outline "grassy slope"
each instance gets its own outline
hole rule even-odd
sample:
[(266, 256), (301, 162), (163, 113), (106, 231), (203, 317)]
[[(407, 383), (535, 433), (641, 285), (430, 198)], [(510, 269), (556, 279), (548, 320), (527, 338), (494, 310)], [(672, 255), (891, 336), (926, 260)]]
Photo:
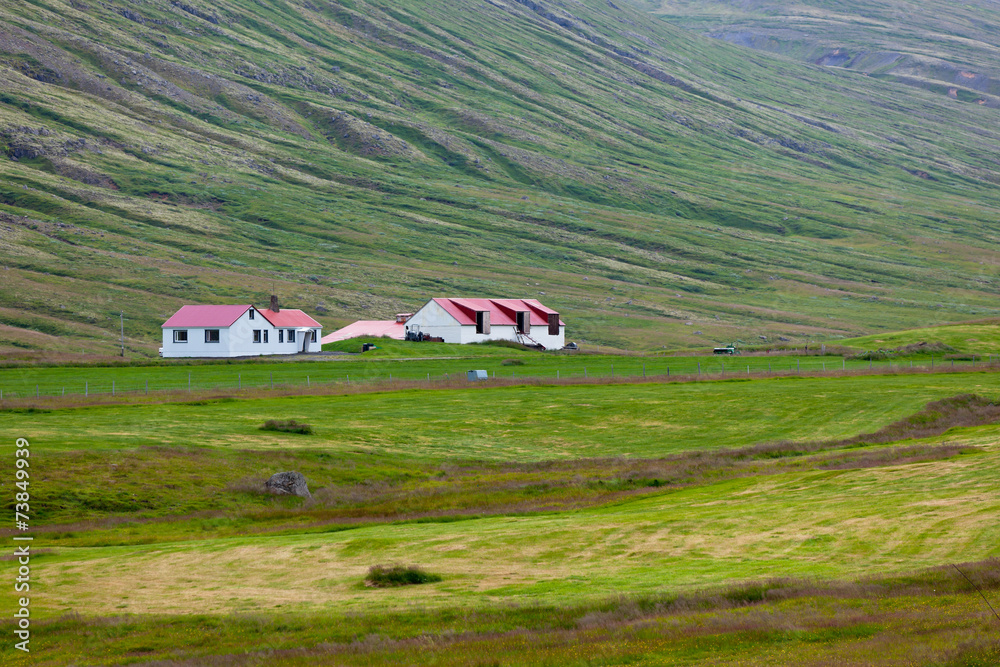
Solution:
[(537, 296), (566, 313), (573, 338), (627, 346), (686, 345), (781, 333), (801, 339), (839, 336), (992, 314), (996, 166), (980, 147), (992, 137), (996, 110), (846, 73), (801, 66), (694, 36), (634, 10), (592, 0), (569, 8), (453, 1), (445, 4), (368, 2), (259, 4), (231, 0), (206, 5), (77, 8), (60, 0), (3, 5), (1, 128), (9, 160), (0, 163), (4, 289), (0, 295), (0, 342), (12, 348), (111, 352), (116, 339), (117, 313), (125, 309), (130, 351), (155, 351), (159, 323), (183, 301), (263, 301), (273, 287), (289, 306), (318, 310), (326, 327), (414, 308), (431, 296), (446, 294)]
[(740, 5), (714, 0), (634, 0), (634, 4), (649, 8), (673, 24), (745, 46), (786, 55), (818, 64), (849, 68), (905, 84), (917, 86), (958, 100), (1000, 107), (1000, 70), (997, 66), (997, 44), (993, 27), (1000, 16), (994, 3), (983, 1), (958, 4), (942, 1), (883, 0), (879, 2), (859, 2), (855, 0), (744, 3)]

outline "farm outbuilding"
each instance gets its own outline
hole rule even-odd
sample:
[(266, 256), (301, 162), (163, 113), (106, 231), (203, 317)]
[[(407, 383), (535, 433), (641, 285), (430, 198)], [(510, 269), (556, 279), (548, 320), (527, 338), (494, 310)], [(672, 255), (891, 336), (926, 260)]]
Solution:
[(444, 342), (465, 344), (493, 340), (508, 340), (543, 349), (561, 349), (565, 344), (565, 324), (561, 321), (558, 313), (533, 299), (487, 299), (433, 298), (404, 323), (408, 337), (425, 337), (442, 338)]
[(364, 336), (379, 337), (386, 337), (398, 340), (404, 340), (406, 335), (405, 322), (412, 316), (411, 312), (396, 315), (394, 320), (363, 320), (352, 323), (321, 338), (323, 344)]
[(299, 309), (279, 309), (276, 299), (272, 298), (271, 308), (259, 309), (250, 304), (230, 305), (184, 305), (162, 325), (162, 346), (159, 351), (163, 357), (230, 357), (289, 354), (319, 351), (322, 325)]

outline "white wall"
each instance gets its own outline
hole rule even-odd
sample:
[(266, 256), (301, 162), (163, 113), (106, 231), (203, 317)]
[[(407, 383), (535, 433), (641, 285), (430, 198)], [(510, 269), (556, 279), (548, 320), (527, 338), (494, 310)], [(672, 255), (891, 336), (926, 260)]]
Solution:
[(411, 330), (414, 325), (419, 326), (419, 331), (425, 335), (440, 337), (450, 343), (461, 343), (462, 328), (456, 319), (435, 301), (431, 300), (419, 310), (404, 325)]
[[(518, 342), (516, 325), (491, 325), (490, 334), (477, 334), (475, 326), (469, 325), (461, 327), (461, 333), (458, 341), (464, 344), (481, 342), (491, 340), (508, 340)], [(565, 326), (560, 326), (560, 334), (549, 336), (547, 325), (533, 325), (527, 335), (531, 339), (544, 346), (546, 350), (561, 349), (565, 344)], [(525, 344), (530, 344), (530, 340), (524, 340)]]
[[(185, 328), (163, 328), (163, 357), (230, 357), (230, 344), (229, 329), (219, 328), (219, 343), (205, 343), (205, 328)], [(174, 343), (174, 333), (176, 329), (186, 330), (188, 335), (188, 343)]]

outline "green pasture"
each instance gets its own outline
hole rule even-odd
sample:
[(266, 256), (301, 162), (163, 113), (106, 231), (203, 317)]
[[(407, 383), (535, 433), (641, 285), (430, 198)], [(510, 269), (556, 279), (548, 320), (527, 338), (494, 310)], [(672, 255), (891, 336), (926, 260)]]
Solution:
[[(46, 580), (36, 597), (36, 611), (45, 617), (74, 611), (92, 614), (161, 614), (258, 612), (358, 613), (450, 608), (482, 608), (500, 604), (568, 605), (627, 593), (645, 595), (690, 591), (747, 580), (777, 577), (844, 579), (1000, 555), (1000, 497), (995, 493), (1000, 464), (996, 426), (948, 436), (980, 447), (982, 452), (941, 461), (857, 470), (816, 471), (724, 481), (584, 510), (536, 515), (376, 526), (318, 534), (242, 537), (123, 547), (61, 548), (38, 559)], [(360, 584), (369, 565), (394, 562), (416, 563), (445, 578), (441, 583), (401, 590), (369, 590)]]
[[(973, 364), (972, 360), (951, 360), (942, 355), (916, 355), (871, 361), (821, 354), (804, 356), (782, 351), (773, 354), (664, 356), (615, 355), (560, 352), (536, 352), (501, 347), (392, 342), (379, 342), (380, 348), (361, 354), (327, 356), (317, 360), (261, 359), (195, 363), (184, 360), (153, 365), (14, 367), (0, 369), (0, 389), (5, 399), (41, 396), (83, 396), (212, 390), (231, 391), (384, 382), (403, 380), (436, 383), (465, 378), (468, 370), (481, 369), (498, 379), (565, 379), (679, 376), (759, 377), (773, 373), (836, 373), (841, 371), (952, 368)], [(974, 362), (979, 365), (992, 361), (989, 355)], [(422, 346), (430, 346), (426, 355)]]
[[(611, 456), (654, 457), (691, 449), (733, 447), (774, 440), (810, 440), (843, 437), (872, 430), (919, 410), (927, 402), (964, 392), (996, 397), (1000, 391), (997, 374), (985, 372), (820, 378), (775, 378), (759, 381), (735, 380), (715, 382), (489, 387), (433, 390), (415, 389), (334, 396), (300, 396), (243, 400), (229, 399), (162, 404), (86, 407), (46, 411), (0, 410), (0, 431), (33, 440), (48, 451), (132, 448), (142, 446), (203, 446), (280, 451), (289, 448), (399, 456), (439, 460), (537, 460)], [(266, 419), (294, 419), (312, 425), (313, 436), (259, 430)]]
[[(967, 392), (1000, 399), (996, 372), (972, 372), (721, 379), (682, 383), (486, 386), (298, 396), (0, 411), (1, 453), (11, 454), (16, 436), (30, 439), (34, 535), (32, 614), (42, 637), (33, 664), (65, 664), (86, 655), (89, 664), (126, 664), (141, 659), (209, 660), (211, 655), (273, 649), (277, 664), (306, 664), (311, 656), (350, 664), (471, 663), (494, 654), (501, 664), (644, 664), (648, 663), (795, 664), (819, 654), (829, 660), (886, 653), (856, 643), (925, 628), (913, 641), (936, 650), (981, 636), (980, 601), (966, 588), (881, 595), (858, 587), (832, 597), (766, 598), (745, 582), (794, 579), (824, 586), (878, 576), (908, 581), (915, 570), (1000, 556), (999, 424), (956, 428), (928, 439), (830, 451), (839, 458), (765, 465), (729, 470), (692, 460), (686, 476), (666, 486), (631, 477), (668, 456), (717, 453), (763, 442), (828, 440), (872, 431), (920, 411), (929, 402)], [(399, 589), (370, 589), (362, 584), (369, 566), (390, 563), (417, 564), (443, 580)], [(308, 478), (314, 501), (254, 495), (252, 481), (284, 469), (301, 469)], [(718, 594), (758, 611), (669, 606), (675, 598), (743, 588), (750, 592)], [(297, 419), (313, 425), (313, 436), (260, 431), (264, 419)], [(906, 460), (906, 447), (956, 445), (951, 454)], [(683, 639), (709, 626), (710, 645)], [(537, 632), (538, 640), (519, 650), (518, 633)], [(434, 647), (414, 653), (417, 637), (434, 637)], [(866, 464), (851, 457), (903, 451)], [(561, 491), (553, 488), (574, 475), (586, 479)], [(0, 651), (4, 664), (20, 658), (6, 645)], [(14, 561), (5, 560), (0, 572), (13, 574)], [(623, 626), (635, 643), (618, 641)], [(418, 512), (409, 518), (393, 502)]]
[(986, 322), (968, 323), (876, 334), (838, 341), (843, 345), (864, 350), (891, 349), (922, 343), (942, 343), (951, 347), (959, 354), (991, 355), (1000, 350), (1000, 326), (994, 321)]

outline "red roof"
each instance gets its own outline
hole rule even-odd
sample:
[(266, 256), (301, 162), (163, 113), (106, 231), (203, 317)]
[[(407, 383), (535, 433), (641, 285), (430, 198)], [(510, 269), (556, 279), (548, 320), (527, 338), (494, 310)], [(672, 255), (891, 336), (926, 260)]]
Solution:
[[(548, 315), (558, 313), (533, 299), (467, 299), (435, 298), (433, 300), (455, 318), (461, 325), (476, 325), (476, 311), (490, 311), (490, 325), (516, 325), (516, 312), (530, 312), (529, 318), (531, 326), (544, 326), (548, 324)], [(559, 325), (565, 325), (560, 319)]]
[(263, 316), (274, 326), (278, 328), (288, 328), (303, 327), (318, 328), (322, 326), (321, 324), (302, 311), (297, 309), (280, 309), (277, 313), (268, 309), (259, 309), (258, 312)]
[(229, 327), (252, 306), (248, 305), (184, 305), (163, 324), (161, 328), (174, 327)]
[(385, 336), (399, 340), (405, 340), (405, 324), (391, 320), (387, 321), (357, 321), (321, 338), (323, 344), (344, 340), (361, 336), (369, 336), (378, 337)]

